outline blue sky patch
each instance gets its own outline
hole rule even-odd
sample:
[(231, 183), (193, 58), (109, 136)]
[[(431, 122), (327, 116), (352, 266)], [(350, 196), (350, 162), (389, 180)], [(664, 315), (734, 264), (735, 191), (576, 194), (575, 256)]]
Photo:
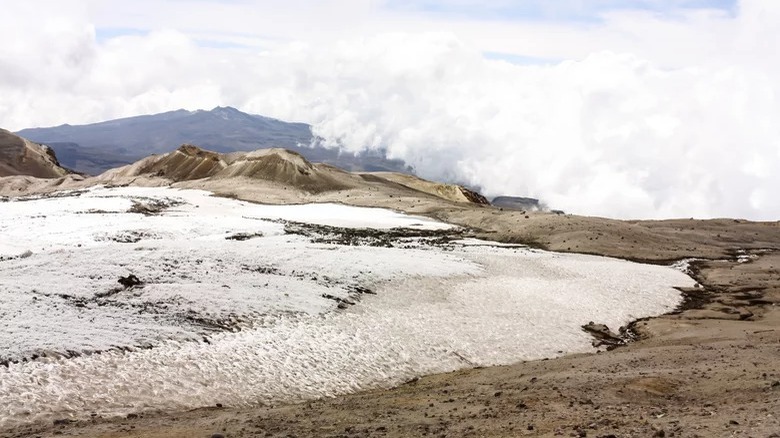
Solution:
[(126, 28), (96, 28), (96, 40), (101, 43), (113, 38), (124, 36), (143, 36), (148, 34), (148, 31), (140, 29)]
[(484, 59), (499, 60), (508, 62), (512, 64), (521, 65), (545, 65), (556, 64), (562, 61), (550, 58), (545, 58), (519, 55), (515, 54), (498, 52), (483, 52)]
[(583, 1), (561, 0), (487, 0), (483, 1), (469, 0), (452, 1), (444, 0), (387, 0), (384, 6), (391, 10), (397, 10), (449, 17), (460, 17), (485, 20), (522, 21), (569, 21), (592, 22), (599, 21), (602, 14), (612, 11), (629, 10), (639, 10), (672, 15), (680, 9), (715, 9), (725, 11), (732, 15), (736, 13), (737, 0), (597, 0)]

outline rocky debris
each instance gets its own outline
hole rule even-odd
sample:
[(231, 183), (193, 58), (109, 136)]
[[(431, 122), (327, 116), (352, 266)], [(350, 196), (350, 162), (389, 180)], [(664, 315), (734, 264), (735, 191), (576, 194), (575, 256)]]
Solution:
[(696, 287), (692, 288), (677, 287), (676, 289), (682, 293), (683, 300), (672, 313), (678, 314), (691, 309), (697, 309), (705, 307), (708, 304), (712, 302), (713, 294), (705, 288)]
[(250, 239), (262, 237), (264, 236), (262, 232), (258, 232), (252, 233), (241, 232), (241, 233), (232, 234), (225, 237), (225, 241), (226, 240), (245, 241)]
[(181, 204), (181, 202), (171, 199), (139, 199), (141, 198), (132, 200), (133, 205), (128, 210), (129, 213), (136, 213), (148, 216), (157, 215), (167, 209)]
[(141, 230), (128, 230), (126, 231), (121, 231), (112, 235), (98, 235), (94, 237), (96, 241), (111, 241), (119, 243), (136, 243), (142, 240), (156, 239), (160, 239), (160, 236), (153, 232)]
[(483, 205), (490, 205), (490, 201), (486, 197), (479, 193), (475, 191), (462, 186), (458, 186), (459, 189), (464, 197), (470, 202), (474, 204)]
[(447, 245), (454, 240), (463, 239), (467, 234), (466, 230), (462, 229), (436, 230), (425, 230), (405, 228), (395, 228), (387, 230), (364, 228), (357, 229), (286, 221), (282, 221), (285, 225), (285, 233), (304, 236), (310, 238), (312, 242), (353, 246), (394, 247), (408, 247), (414, 243), (432, 246), (438, 246)]
[(27, 258), (32, 256), (33, 252), (29, 250), (27, 250), (22, 253), (18, 255), (12, 256), (0, 256), (0, 262)]
[(341, 298), (327, 293), (320, 295), (324, 298), (335, 301), (338, 309), (343, 310), (356, 304), (360, 301), (362, 295), (366, 294), (377, 295), (374, 291), (365, 287), (356, 285), (351, 285), (346, 287), (348, 294), (348, 298)]
[(609, 327), (604, 324), (598, 324), (591, 321), (589, 323), (582, 326), (583, 330), (590, 334), (595, 338), (592, 344), (595, 347), (605, 346), (609, 349), (614, 348), (620, 345), (624, 345), (626, 342), (624, 338), (610, 330)]
[(348, 299), (341, 298), (330, 294), (322, 294), (321, 296), (326, 299), (332, 300), (337, 302), (337, 308), (342, 310), (348, 308), (346, 307), (352, 306), (356, 304), (355, 302)]
[(142, 285), (143, 283), (137, 276), (133, 274), (129, 274), (128, 276), (119, 278), (118, 283), (122, 285), (126, 289), (136, 286)]
[(376, 295), (376, 292), (372, 290), (365, 287), (359, 286), (351, 286), (347, 289), (351, 292), (353, 292), (359, 294), (367, 294)]
[(13, 197), (13, 202), (23, 202), (40, 200), (45, 199), (56, 199), (63, 198), (80, 197), (88, 191), (86, 190), (63, 190), (54, 192), (31, 194), (17, 197)]
[(272, 275), (285, 275), (280, 272), (278, 268), (271, 266), (256, 266), (242, 265), (241, 270), (254, 272), (261, 274)]

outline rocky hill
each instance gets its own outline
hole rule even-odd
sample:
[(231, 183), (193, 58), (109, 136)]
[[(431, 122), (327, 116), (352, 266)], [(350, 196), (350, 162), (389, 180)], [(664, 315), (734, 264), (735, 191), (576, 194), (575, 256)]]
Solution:
[(0, 128), (0, 177), (26, 175), (41, 178), (56, 178), (66, 175), (70, 172), (60, 165), (52, 149), (47, 146), (38, 144), (17, 136), (6, 130)]
[(171, 153), (150, 156), (130, 165), (110, 170), (96, 178), (106, 182), (123, 181), (133, 177), (159, 177), (174, 183), (189, 181), (212, 180), (225, 180), (242, 178), (271, 183), (312, 193), (359, 187), (361, 179), (357, 176), (328, 165), (311, 163), (298, 153), (280, 148), (263, 149), (250, 152), (236, 152), (224, 154), (206, 150), (186, 143)]
[(491, 203), (479, 193), (462, 186), (454, 184), (448, 184), (429, 181), (410, 174), (395, 172), (374, 172), (370, 174), (408, 187), (423, 192), (428, 193), (441, 198), (456, 202), (470, 203), (486, 205)]

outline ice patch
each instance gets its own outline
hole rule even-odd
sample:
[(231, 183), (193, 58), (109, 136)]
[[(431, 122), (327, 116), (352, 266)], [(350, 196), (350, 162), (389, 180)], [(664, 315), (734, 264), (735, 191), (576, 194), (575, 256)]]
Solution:
[[(0, 367), (0, 426), (55, 417), (121, 414), (148, 409), (184, 409), (221, 403), (232, 406), (293, 401), (341, 394), (367, 388), (391, 386), (416, 376), (470, 366), (502, 364), (575, 352), (592, 351), (589, 337), (580, 327), (592, 319), (616, 329), (634, 319), (670, 311), (681, 301), (673, 286), (691, 286), (694, 281), (674, 269), (590, 256), (557, 254), (514, 247), (490, 246), (472, 239), (442, 247), (421, 245), (414, 249), (318, 244), (303, 236), (285, 234), (283, 224), (266, 219), (281, 219), (335, 226), (446, 229), (446, 224), (378, 209), (363, 209), (339, 205), (267, 206), (214, 197), (205, 192), (156, 188), (94, 189), (74, 196), (2, 203), (0, 216), (0, 356), (12, 359), (44, 355), (34, 360)], [(132, 213), (134, 202), (165, 201), (158, 212)], [(118, 277), (136, 274), (144, 284), (126, 288), (117, 283)], [(225, 238), (239, 234), (254, 236), (246, 240)], [(66, 359), (67, 351), (86, 354)], [(30, 257), (17, 257), (29, 249)]]

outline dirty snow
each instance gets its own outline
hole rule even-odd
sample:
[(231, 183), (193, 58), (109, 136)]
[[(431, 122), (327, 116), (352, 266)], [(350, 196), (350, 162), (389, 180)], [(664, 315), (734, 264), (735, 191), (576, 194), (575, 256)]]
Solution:
[[(121, 414), (148, 409), (180, 409), (217, 404), (236, 405), (282, 402), (336, 395), (377, 386), (391, 386), (420, 375), (472, 366), (501, 364), (593, 349), (581, 325), (594, 320), (616, 329), (632, 320), (669, 311), (681, 301), (673, 286), (691, 286), (694, 281), (675, 269), (583, 255), (565, 255), (467, 240), (444, 247), (386, 248), (317, 244), (302, 236), (285, 234), (283, 220), (347, 227), (449, 229), (450, 225), (380, 209), (366, 209), (333, 204), (268, 206), (215, 197), (203, 191), (129, 187), (99, 188), (50, 199), (14, 200), (0, 204), (0, 360), (11, 362), (0, 368), (0, 427), (39, 419)], [(116, 280), (133, 273), (145, 284), (125, 289)]]

